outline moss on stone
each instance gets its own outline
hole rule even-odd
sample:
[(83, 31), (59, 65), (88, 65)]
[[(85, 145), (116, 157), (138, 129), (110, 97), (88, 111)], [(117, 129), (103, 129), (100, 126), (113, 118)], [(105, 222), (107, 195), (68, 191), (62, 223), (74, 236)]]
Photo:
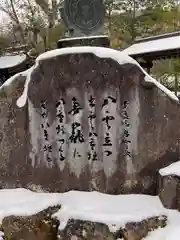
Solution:
[(5, 236), (5, 240), (17, 240), (21, 239), (28, 240), (55, 240), (57, 239), (59, 223), (56, 218), (51, 218), (52, 215), (60, 209), (60, 206), (53, 206), (55, 207), (50, 207), (47, 209), (35, 215), (28, 217), (17, 217), (13, 216), (7, 217), (3, 220), (2, 227)]

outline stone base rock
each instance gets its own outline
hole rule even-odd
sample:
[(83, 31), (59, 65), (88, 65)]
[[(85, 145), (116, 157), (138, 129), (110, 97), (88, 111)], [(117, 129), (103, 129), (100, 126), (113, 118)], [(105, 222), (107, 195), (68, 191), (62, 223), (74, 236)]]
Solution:
[(58, 231), (59, 224), (58, 220), (51, 218), (52, 214), (54, 214), (60, 207), (52, 207), (33, 216), (27, 217), (16, 217), (14, 216), (6, 217), (3, 221), (1, 229), (4, 233), (4, 239), (7, 240), (59, 240), (57, 239), (66, 240), (114, 240), (118, 239), (131, 240), (140, 240), (147, 236), (148, 233), (153, 230), (160, 227), (162, 228), (166, 226), (167, 220), (166, 216), (153, 217), (136, 223), (134, 222), (126, 224), (124, 228), (120, 229), (114, 233), (110, 232), (108, 226), (100, 223), (95, 223), (86, 221), (74, 220), (69, 220), (69, 221), (66, 227), (63, 231)]
[(167, 218), (166, 216), (163, 216), (159, 217), (154, 217), (150, 218), (138, 223), (127, 223), (125, 227), (114, 233), (110, 232), (109, 229), (106, 225), (98, 223), (87, 222), (76, 220), (70, 220), (65, 230), (61, 232), (59, 232), (58, 238), (62, 240), (91, 240), (89, 239), (96, 240), (114, 240), (118, 239), (131, 240), (140, 240), (147, 236), (148, 232), (160, 227), (162, 228), (166, 226)]
[(180, 193), (180, 177), (171, 175), (172, 176), (161, 176), (160, 174), (159, 181), (159, 196), (161, 201), (165, 208), (172, 209), (176, 209), (180, 211), (180, 203), (179, 199)]
[(59, 224), (57, 220), (51, 218), (51, 215), (55, 213), (60, 208), (58, 207), (52, 207), (37, 214), (32, 216), (26, 217), (19, 217), (11, 216), (4, 218), (1, 229), (4, 233), (4, 239), (7, 240), (56, 240), (57, 238), (58, 228)]

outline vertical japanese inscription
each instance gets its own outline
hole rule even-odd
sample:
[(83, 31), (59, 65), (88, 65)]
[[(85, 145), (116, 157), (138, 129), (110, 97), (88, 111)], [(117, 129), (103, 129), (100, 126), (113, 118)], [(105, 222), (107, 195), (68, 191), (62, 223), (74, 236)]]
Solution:
[(65, 160), (65, 153), (66, 137), (66, 133), (64, 125), (65, 123), (65, 116), (64, 107), (65, 103), (64, 99), (60, 99), (56, 104), (56, 131), (57, 137), (58, 155), (59, 159), (61, 162)]
[(129, 138), (130, 137), (129, 128), (130, 128), (128, 112), (127, 110), (128, 110), (129, 103), (128, 101), (124, 101), (122, 109), (122, 113), (123, 129), (123, 135), (122, 142), (124, 145), (124, 156), (128, 156), (126, 157), (131, 158), (131, 154), (130, 147), (131, 142)]
[[(69, 138), (70, 143), (73, 144), (80, 144), (84, 143), (84, 136), (82, 131), (81, 120), (81, 115), (82, 109), (76, 97), (73, 97), (72, 100), (72, 107), (68, 114), (72, 116), (73, 120), (71, 126), (71, 130)], [(81, 154), (76, 147), (73, 150), (73, 158), (80, 157), (81, 157)]]
[(43, 149), (45, 156), (45, 157), (49, 164), (50, 163), (52, 162), (52, 146), (50, 142), (49, 135), (49, 128), (50, 126), (48, 120), (48, 113), (47, 106), (45, 101), (41, 101), (41, 113), (42, 121), (41, 126), (43, 133)]
[(111, 131), (113, 123), (113, 122), (115, 119), (115, 117), (110, 113), (110, 109), (109, 104), (115, 104), (116, 106), (116, 98), (112, 97), (113, 96), (109, 96), (105, 98), (103, 104), (102, 103), (103, 116), (102, 121), (104, 126), (104, 139), (103, 143), (104, 153), (105, 157), (108, 157), (112, 155), (113, 154), (112, 150), (113, 152), (112, 135)]
[(91, 161), (96, 161), (98, 160), (97, 149), (96, 150), (97, 142), (97, 138), (98, 136), (96, 132), (96, 122), (95, 124), (96, 119), (96, 115), (95, 110), (96, 102), (95, 98), (91, 95), (89, 99), (88, 100), (89, 116), (88, 114), (89, 130), (89, 141), (88, 145), (89, 147), (88, 156), (88, 160)]

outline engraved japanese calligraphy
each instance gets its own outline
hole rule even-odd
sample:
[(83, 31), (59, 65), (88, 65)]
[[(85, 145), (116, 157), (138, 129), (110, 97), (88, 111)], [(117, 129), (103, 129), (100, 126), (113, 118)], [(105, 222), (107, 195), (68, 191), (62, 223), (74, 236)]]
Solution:
[(103, 154), (104, 170), (107, 176), (111, 176), (115, 170), (116, 166), (117, 154), (117, 148), (116, 144), (117, 140), (117, 124), (116, 124), (119, 118), (118, 119), (117, 106), (117, 99), (118, 97), (114, 91), (112, 94), (105, 93), (104, 96), (101, 107), (101, 118), (103, 130), (103, 135), (102, 150)]
[(64, 161), (66, 159), (65, 155), (66, 143), (66, 131), (64, 126), (66, 119), (65, 113), (64, 111), (64, 107), (65, 103), (64, 99), (61, 99), (57, 102), (56, 107), (56, 128), (57, 140), (58, 152), (58, 156), (60, 161)]
[[(107, 162), (107, 175), (113, 168), (112, 162), (115, 162), (117, 158), (116, 143), (117, 126), (116, 123), (118, 114), (117, 111), (117, 96), (114, 94), (109, 94), (105, 93), (102, 101), (97, 103), (96, 97), (92, 94), (88, 94), (86, 100), (86, 106), (87, 107), (82, 106), (79, 97), (73, 92), (69, 98), (71, 100), (65, 100), (66, 98), (61, 97), (55, 104), (56, 113), (55, 116), (55, 124), (51, 120), (51, 127), (49, 123), (47, 105), (45, 101), (41, 102), (41, 112), (42, 121), (41, 128), (44, 134), (43, 147), (45, 158), (48, 162), (52, 162), (55, 155), (59, 164), (60, 162), (60, 167), (64, 167), (65, 162), (71, 163), (72, 167), (81, 166), (82, 162), (81, 161), (86, 155), (87, 162), (97, 162), (101, 158), (99, 154), (103, 154), (103, 161)], [(88, 119), (88, 129), (84, 132), (82, 121), (83, 114), (86, 107), (86, 114), (85, 119)], [(127, 141), (129, 134), (127, 129), (124, 129), (124, 137), (123, 141)], [(55, 135), (50, 140), (49, 134), (50, 128)], [(97, 119), (97, 106), (101, 112), (98, 120)], [(57, 151), (53, 156), (52, 153), (55, 145), (56, 147)], [(97, 127), (97, 120), (99, 122), (100, 132)], [(126, 117), (124, 121), (127, 121)], [(126, 128), (128, 123), (126, 122)], [(55, 140), (55, 144), (52, 144)]]
[(91, 95), (88, 100), (88, 107), (89, 113), (88, 117), (89, 125), (89, 142), (88, 146), (89, 146), (88, 156), (88, 160), (91, 161), (96, 161), (98, 160), (97, 149), (97, 139), (98, 135), (96, 131), (96, 115), (95, 110), (96, 102), (95, 98)]
[(123, 137), (122, 141), (124, 145), (124, 155), (130, 158), (131, 158), (131, 154), (130, 147), (131, 142), (129, 138), (130, 137), (129, 130), (130, 126), (129, 122), (129, 118), (127, 110), (129, 105), (129, 102), (128, 101), (124, 101), (122, 110), (123, 132)]
[(69, 112), (68, 111), (69, 116), (71, 119), (71, 129), (69, 137), (69, 139), (68, 139), (71, 144), (71, 160), (72, 158), (74, 159), (81, 158), (82, 156), (82, 148), (80, 145), (85, 142), (83, 133), (81, 124), (82, 112), (83, 110), (79, 103), (79, 102), (76, 97), (72, 97), (72, 106)]
[(104, 151), (107, 157), (108, 156), (112, 155), (112, 146), (111, 135), (110, 131), (112, 127), (113, 122), (115, 119), (115, 118), (111, 113), (110, 108), (108, 107), (110, 102), (111, 103), (116, 104), (116, 99), (110, 96), (108, 96), (108, 97), (104, 99), (104, 101), (102, 105), (102, 109), (104, 110), (104, 117), (102, 119), (103, 124), (104, 122), (105, 128), (105, 132), (104, 141), (103, 145), (105, 150)]
[(49, 140), (50, 140), (49, 137), (49, 127), (50, 127), (48, 119), (48, 113), (47, 106), (45, 101), (41, 101), (41, 117), (42, 119), (41, 126), (43, 133), (43, 149), (45, 158), (49, 164), (50, 163), (52, 162), (52, 146)]

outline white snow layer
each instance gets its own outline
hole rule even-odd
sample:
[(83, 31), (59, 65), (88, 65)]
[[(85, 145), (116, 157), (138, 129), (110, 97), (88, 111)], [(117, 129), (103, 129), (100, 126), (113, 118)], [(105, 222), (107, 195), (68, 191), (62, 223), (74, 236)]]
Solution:
[[(175, 95), (175, 94), (166, 88), (161, 84), (150, 76), (145, 71), (135, 60), (124, 53), (113, 49), (100, 47), (69, 47), (71, 48), (66, 48), (58, 49), (46, 52), (42, 54), (36, 59), (36, 63), (35, 67), (38, 66), (39, 62), (46, 59), (53, 58), (54, 58), (61, 55), (71, 54), (86, 53), (92, 53), (101, 58), (110, 58), (116, 61), (120, 64), (123, 65), (121, 64), (131, 63), (136, 65), (142, 70), (145, 75), (145, 81), (150, 82), (152, 82), (167, 95), (174, 100), (179, 101), (179, 100)], [(25, 85), (23, 94), (21, 96), (17, 101), (17, 106), (22, 107), (26, 104), (28, 91), (28, 87), (31, 80), (31, 72), (29, 72)]]
[(0, 231), (0, 240), (4, 240), (4, 233)]
[(137, 54), (153, 52), (167, 50), (167, 49), (170, 50), (175, 49), (180, 47), (180, 36), (176, 36), (170, 37), (167, 36), (167, 38), (156, 39), (142, 42), (138, 42), (123, 50), (124, 53), (129, 55), (133, 55)]
[(14, 75), (8, 79), (0, 86), (0, 90), (3, 88), (8, 86), (12, 84), (17, 78), (17, 77), (22, 76), (27, 77), (29, 73), (31, 73), (33, 68), (32, 67), (30, 68), (25, 71), (18, 73)]
[(140, 221), (149, 217), (158, 216), (162, 214), (166, 214), (167, 210), (164, 209), (158, 197), (143, 195), (109, 195), (96, 192), (84, 192), (72, 191), (64, 193), (37, 193), (24, 189), (7, 189), (5, 190), (0, 190), (0, 221), (2, 221), (4, 217), (12, 215), (19, 216), (29, 216), (37, 213), (49, 207), (50, 206), (61, 205), (61, 209), (54, 215), (60, 222), (60, 229), (64, 229), (69, 219), (74, 219), (91, 221), (103, 223), (108, 225), (111, 231), (116, 231), (120, 227), (124, 226), (128, 221)]
[(147, 240), (179, 240), (180, 238), (180, 213), (177, 211), (167, 210), (168, 212), (168, 223), (167, 227), (158, 229), (154, 231), (149, 233), (149, 235), (144, 239)]
[(4, 190), (0, 190), (0, 222), (2, 222), (3, 218), (11, 215), (18, 216), (31, 216), (51, 206), (61, 205), (61, 209), (55, 214), (52, 216), (57, 218), (60, 222), (60, 229), (63, 230), (66, 226), (69, 219), (90, 221), (103, 223), (109, 226), (109, 230), (113, 232), (124, 226), (127, 222), (141, 221), (150, 217), (157, 216), (164, 214), (168, 216), (168, 225), (165, 229), (160, 229), (149, 234), (146, 240), (178, 240), (180, 232), (180, 213), (175, 210), (168, 210), (163, 207), (158, 197), (157, 196), (139, 195), (109, 195), (96, 192), (84, 192), (72, 191), (64, 193), (37, 193), (24, 189), (8, 189)]
[(0, 56), (0, 69), (2, 69), (14, 67), (22, 63), (26, 60), (26, 55), (24, 54), (20, 54), (22, 55), (8, 55)]
[(166, 176), (173, 175), (180, 176), (180, 161), (176, 161), (178, 162), (173, 163), (170, 165), (166, 167), (159, 170), (160, 175), (162, 176)]
[(98, 35), (96, 36), (89, 36), (75, 37), (71, 38), (73, 37), (69, 38), (64, 38), (59, 40), (59, 42), (69, 41), (76, 40), (88, 39), (101, 38), (108, 38), (108, 35)]
[(158, 197), (147, 196), (143, 195), (117, 195), (119, 196), (103, 194), (98, 192), (80, 192), (72, 191), (63, 194), (59, 202), (62, 204), (62, 209), (54, 215), (60, 220), (60, 229), (64, 229), (69, 219), (74, 219), (85, 220), (102, 223), (106, 224), (112, 232), (117, 231), (121, 227), (125, 226), (126, 222), (132, 222), (141, 221), (149, 217), (158, 216), (166, 212), (162, 206), (160, 201)]

